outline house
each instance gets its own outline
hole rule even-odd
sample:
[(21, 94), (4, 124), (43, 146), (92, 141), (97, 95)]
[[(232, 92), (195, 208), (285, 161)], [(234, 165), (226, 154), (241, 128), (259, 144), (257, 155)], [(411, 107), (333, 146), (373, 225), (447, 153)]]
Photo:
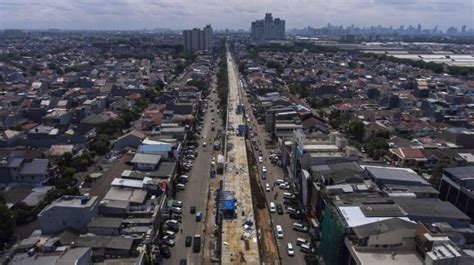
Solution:
[(119, 235), (120, 233), (122, 223), (122, 219), (120, 218), (119, 218), (98, 217), (93, 220), (87, 225), (88, 233), (89, 233), (96, 235)]
[(421, 149), (417, 149), (406, 147), (402, 148), (390, 148), (389, 150), (389, 154), (392, 161), (395, 165), (406, 167), (422, 168), (424, 167), (426, 162), (427, 162), (427, 158), (424, 155)]
[(41, 231), (45, 234), (58, 233), (70, 228), (80, 231), (85, 231), (88, 223), (98, 214), (98, 197), (94, 196), (90, 198), (86, 196), (68, 196), (66, 195), (53, 202), (41, 211), (38, 215), (38, 221)]
[(462, 167), (446, 168), (443, 173), (440, 184), (439, 189), (440, 194), (439, 197), (442, 200), (449, 201), (471, 218), (471, 220), (474, 220), (474, 207), (472, 207), (474, 200), (474, 166), (468, 166), (466, 167)]
[(138, 170), (147, 171), (152, 171), (156, 169), (157, 168), (162, 156), (161, 155), (153, 154), (138, 153), (132, 158), (131, 163), (135, 165), (135, 166)]
[(51, 145), (50, 149), (49, 150), (49, 155), (52, 157), (58, 157), (64, 155), (65, 153), (69, 153), (73, 154), (75, 147), (74, 149), (74, 145), (70, 144), (58, 144), (56, 145)]
[(160, 155), (164, 159), (168, 159), (171, 155), (172, 157), (172, 149), (173, 145), (170, 143), (159, 141), (149, 139), (145, 139), (138, 147), (137, 153), (152, 154), (156, 154)]
[(353, 108), (352, 104), (348, 103), (340, 103), (333, 106), (333, 111), (341, 115), (346, 114), (351, 114), (354, 112), (354, 108)]
[(126, 147), (138, 148), (139, 146), (145, 138), (146, 136), (143, 132), (136, 130), (132, 130), (132, 131), (121, 136), (112, 144), (114, 150), (119, 151), (123, 150)]
[(49, 159), (33, 159), (33, 160), (22, 163), (21, 168), (18, 175), (13, 179), (18, 182), (31, 183), (44, 183), (49, 180), (50, 175), (49, 170)]

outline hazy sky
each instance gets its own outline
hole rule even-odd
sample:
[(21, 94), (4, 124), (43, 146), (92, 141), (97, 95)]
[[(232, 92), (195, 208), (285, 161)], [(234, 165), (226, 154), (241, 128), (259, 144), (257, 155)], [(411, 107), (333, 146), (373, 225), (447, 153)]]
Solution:
[(275, 17), (279, 17), (286, 20), (287, 28), (311, 26), (318, 27), (328, 23), (360, 26), (371, 25), (416, 25), (420, 22), (423, 26), (430, 27), (436, 26), (445, 29), (449, 26), (454, 25), (458, 27), (466, 25), (470, 28), (474, 27), (474, 0), (238, 0), (78, 0), (0, 0), (0, 28), (31, 28), (86, 29), (117, 29), (168, 28), (177, 29), (200, 26), (211, 23), (214, 28), (222, 29), (227, 28), (234, 29), (239, 28), (248, 29), (252, 20), (263, 18), (265, 12), (272, 12)]

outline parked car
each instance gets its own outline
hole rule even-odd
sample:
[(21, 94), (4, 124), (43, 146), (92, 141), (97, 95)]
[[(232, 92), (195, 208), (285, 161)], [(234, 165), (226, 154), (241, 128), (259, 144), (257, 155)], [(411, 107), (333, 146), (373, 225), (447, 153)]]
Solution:
[(172, 213), (178, 214), (182, 214), (182, 208), (178, 207), (171, 207), (170, 210)]
[(269, 184), (267, 183), (265, 183), (265, 188), (266, 192), (270, 192), (271, 190), (271, 188)]
[(172, 206), (177, 207), (182, 207), (183, 206), (183, 202), (178, 200), (177, 200), (173, 201), (173, 202)]
[(186, 236), (185, 241), (185, 247), (190, 247), (192, 244), (192, 237), (190, 236)]
[(170, 247), (165, 246), (167, 247), (164, 247), (160, 248), (160, 255), (167, 259), (171, 257), (171, 252), (169, 248)]
[(261, 163), (263, 163), (263, 157), (261, 156), (258, 157), (258, 162)]
[(171, 246), (172, 248), (175, 244), (175, 241), (169, 237), (168, 236), (164, 236), (162, 239), (165, 244)]
[(290, 184), (288, 182), (284, 182), (284, 183), (279, 184), (279, 188), (285, 190), (290, 190)]
[(301, 238), (297, 238), (296, 241), (296, 245), (299, 246), (304, 245), (302, 244), (310, 245), (310, 242), (308, 240)]
[(190, 212), (191, 214), (195, 214), (196, 212), (196, 206), (191, 206), (190, 208)]
[(279, 215), (283, 215), (284, 211), (283, 213), (283, 208), (281, 204), (278, 203), (276, 206), (276, 210)]
[(269, 206), (270, 204), (270, 212), (272, 213), (276, 213), (276, 207), (274, 202), (270, 202)]
[(175, 239), (175, 232), (171, 231), (172, 230), (168, 230), (164, 232), (165, 235), (172, 239)]
[(179, 190), (184, 191), (186, 187), (187, 186), (183, 183), (178, 183), (176, 186), (177, 190)]
[(283, 239), (284, 236), (282, 227), (280, 226), (282, 225), (276, 225), (277, 238), (279, 239)]
[(301, 232), (305, 232), (305, 233), (309, 231), (308, 227), (301, 223), (296, 222), (294, 223), (293, 224), (293, 230)]
[(288, 256), (294, 256), (294, 249), (291, 243), (287, 243), (287, 252)]
[(312, 246), (306, 244), (302, 244), (300, 247), (300, 251), (306, 253), (314, 253), (315, 249), (311, 247)]

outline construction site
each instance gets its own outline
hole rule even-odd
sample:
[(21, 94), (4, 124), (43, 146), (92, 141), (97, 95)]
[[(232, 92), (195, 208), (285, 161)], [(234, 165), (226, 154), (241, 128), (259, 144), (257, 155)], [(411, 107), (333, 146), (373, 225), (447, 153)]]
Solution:
[(229, 85), (227, 129), (226, 160), (223, 178), (222, 197), (223, 202), (222, 237), (222, 245), (221, 264), (260, 264), (260, 256), (257, 235), (257, 230), (255, 221), (247, 156), (245, 136), (232, 129), (244, 124), (243, 115), (238, 109), (241, 105), (237, 71), (230, 52), (227, 52), (227, 66), (229, 78)]

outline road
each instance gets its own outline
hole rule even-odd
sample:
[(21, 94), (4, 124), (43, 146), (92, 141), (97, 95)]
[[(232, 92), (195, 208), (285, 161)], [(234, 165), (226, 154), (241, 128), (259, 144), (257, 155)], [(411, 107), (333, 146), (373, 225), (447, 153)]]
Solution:
[[(275, 225), (281, 225), (283, 230), (284, 235), (284, 239), (277, 239), (278, 248), (281, 260), (281, 264), (305, 264), (304, 255), (296, 245), (296, 238), (301, 238), (308, 239), (309, 237), (307, 233), (301, 233), (293, 230), (293, 223), (299, 221), (290, 218), (285, 210), (285, 214), (279, 215), (276, 213), (271, 213), (273, 228), (275, 234)], [(264, 159), (262, 163), (258, 163), (258, 169), (261, 176), (262, 165), (267, 168), (267, 180), (259, 179), (262, 187), (265, 187), (265, 182), (272, 186), (276, 179), (287, 179), (286, 173), (279, 167), (271, 163), (269, 159), (270, 152), (265, 145), (265, 140), (269, 140), (270, 138), (265, 131), (263, 124), (257, 124), (257, 120), (252, 110), (247, 96), (243, 87), (240, 87), (243, 101), (246, 110), (246, 114), (249, 115), (250, 125), (257, 134), (255, 137), (257, 141), (259, 150), (254, 152), (254, 154), (257, 162), (258, 160), (258, 151), (261, 151)], [(280, 203), (284, 208), (282, 192), (285, 192), (277, 187), (275, 187), (273, 192), (265, 192), (265, 195), (268, 206), (270, 202)], [(287, 255), (287, 243), (291, 243), (295, 251), (295, 255), (291, 257)], [(276, 192), (279, 194), (277, 199), (273, 199)]]
[[(216, 111), (217, 93), (210, 93), (207, 110), (204, 116), (203, 127), (200, 135), (204, 138), (199, 140), (199, 145), (197, 149), (198, 155), (193, 164), (193, 168), (187, 174), (189, 177), (189, 181), (186, 185), (186, 190), (177, 193), (176, 199), (183, 201), (183, 218), (180, 227), (182, 234), (177, 233), (175, 246), (171, 250), (171, 258), (163, 262), (166, 264), (179, 264), (180, 259), (187, 258), (187, 264), (201, 264), (202, 253), (203, 249), (201, 249), (201, 253), (192, 253), (192, 247), (185, 247), (185, 237), (188, 235), (192, 236), (196, 234), (203, 236), (204, 223), (205, 215), (201, 222), (195, 222), (195, 215), (190, 214), (190, 206), (196, 206), (197, 211), (201, 211), (205, 212), (206, 205), (208, 197), (209, 179), (209, 174), (211, 165), (212, 143), (216, 135), (217, 131), (221, 126), (219, 116)], [(211, 124), (212, 117), (216, 120), (216, 124)], [(207, 143), (206, 147), (201, 146), (203, 142)], [(216, 128), (215, 131), (211, 131), (212, 126)], [(214, 112), (209, 111), (214, 108)]]

